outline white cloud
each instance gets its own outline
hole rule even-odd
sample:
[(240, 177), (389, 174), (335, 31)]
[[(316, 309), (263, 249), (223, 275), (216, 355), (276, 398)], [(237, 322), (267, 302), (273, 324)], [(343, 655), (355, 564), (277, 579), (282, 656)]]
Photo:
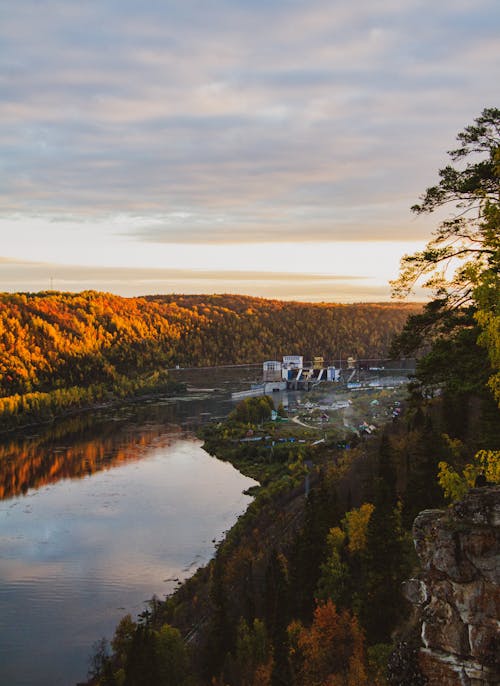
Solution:
[[(215, 243), (284, 240), (413, 240), (428, 237), (433, 220), (413, 222), (408, 209), (446, 161), (445, 151), (453, 146), (455, 134), (491, 103), (491, 92), (500, 67), (498, 4), (490, 0), (433, 3), (415, 0), (402, 4), (393, 0), (274, 2), (215, 0), (211, 3), (134, 1), (86, 2), (18, 0), (10, 5), (0, 25), (3, 54), (0, 142), (1, 167), (0, 236), (4, 245), (9, 242), (10, 218), (16, 215), (28, 244), (54, 240), (35, 223), (70, 215), (74, 220), (53, 250), (63, 261), (78, 262), (81, 253), (79, 232), (87, 229), (100, 254), (135, 238), (136, 243)], [(117, 231), (117, 217), (127, 217), (127, 231)]]

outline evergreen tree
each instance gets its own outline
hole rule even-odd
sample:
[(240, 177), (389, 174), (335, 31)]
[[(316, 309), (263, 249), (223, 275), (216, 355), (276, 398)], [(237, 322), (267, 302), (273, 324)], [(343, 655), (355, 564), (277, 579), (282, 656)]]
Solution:
[(235, 632), (229, 618), (227, 590), (224, 578), (225, 560), (222, 549), (219, 549), (216, 555), (211, 568), (210, 597), (213, 608), (213, 616), (208, 634), (208, 640), (202, 660), (204, 667), (204, 675), (208, 679), (221, 673), (226, 655), (234, 649), (234, 640)]
[(158, 668), (154, 642), (153, 631), (147, 626), (140, 624), (135, 631), (130, 648), (128, 652), (125, 670), (125, 677), (124, 686), (149, 686), (158, 682)]
[(389, 642), (391, 634), (407, 605), (401, 593), (401, 584), (409, 572), (408, 559), (408, 547), (403, 540), (399, 514), (391, 501), (389, 487), (380, 477), (375, 485), (375, 507), (368, 524), (366, 549), (363, 558), (364, 579), (362, 592), (361, 617), (369, 644)]
[(283, 555), (273, 550), (266, 569), (264, 596), (264, 617), (273, 649), (274, 662), (272, 673), (272, 686), (288, 686), (291, 678), (289, 672), (287, 627), (291, 619), (290, 610), (290, 591), (286, 564), (287, 562)]
[[(477, 375), (474, 366), (474, 355), (470, 356), (471, 344), (463, 345), (473, 334), (472, 351), (479, 344), (486, 348), (491, 367), (488, 384), (500, 408), (500, 319), (499, 315), (500, 293), (500, 108), (485, 108), (475, 122), (458, 134), (459, 147), (448, 152), (452, 162), (439, 171), (439, 183), (429, 187), (412, 210), (419, 215), (431, 213), (440, 208), (454, 206), (451, 215), (439, 224), (432, 238), (423, 250), (401, 258), (400, 277), (391, 283), (396, 297), (406, 296), (424, 276), (430, 277), (423, 285), (431, 289), (434, 297), (425, 307), (422, 314), (410, 317), (394, 348), (407, 353), (431, 346), (428, 360), (433, 366), (440, 357), (446, 364), (440, 366), (441, 374), (455, 376), (455, 366), (463, 361), (460, 355), (453, 360), (447, 352), (454, 346), (461, 347), (472, 364), (473, 377)], [(461, 375), (460, 384), (468, 383), (467, 376)], [(471, 320), (479, 325), (481, 333), (471, 324)], [(425, 371), (425, 358), (419, 369)]]
[(394, 506), (396, 503), (397, 497), (396, 486), (397, 478), (396, 469), (394, 463), (394, 458), (391, 447), (388, 432), (384, 431), (380, 442), (378, 458), (378, 476), (387, 485), (387, 495)]
[(409, 529), (418, 513), (425, 509), (440, 506), (442, 502), (442, 494), (437, 481), (438, 464), (442, 457), (443, 444), (441, 436), (434, 429), (431, 418), (427, 415), (424, 420), (424, 425), (421, 431), (417, 433), (417, 438), (408, 456), (408, 476), (404, 498), (402, 516), (405, 527)]
[(328, 552), (327, 543), (327, 536), (330, 528), (340, 523), (339, 508), (336, 490), (328, 484), (321, 473), (319, 486), (310, 492), (305, 509), (304, 524), (295, 541), (290, 557), (290, 564), (292, 599), (295, 615), (305, 621), (311, 620), (314, 606), (314, 594), (321, 572), (321, 564), (326, 558)]

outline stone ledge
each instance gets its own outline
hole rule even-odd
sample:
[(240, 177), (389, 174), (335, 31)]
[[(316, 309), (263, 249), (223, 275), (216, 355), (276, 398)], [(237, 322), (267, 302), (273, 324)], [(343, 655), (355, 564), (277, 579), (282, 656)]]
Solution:
[(416, 608), (421, 626), (421, 646), (418, 654), (419, 666), (430, 686), (500, 686), (500, 624), (498, 620), (500, 610), (500, 486), (471, 489), (461, 503), (457, 503), (448, 510), (425, 510), (417, 516), (413, 528), (415, 547), (421, 562), (422, 571), (417, 578), (405, 583), (406, 594)]
[(493, 667), (489, 667), (472, 660), (425, 648), (421, 648), (419, 658), (419, 664), (422, 671), (428, 678), (430, 685), (449, 686), (491, 686), (500, 684), (500, 672)]

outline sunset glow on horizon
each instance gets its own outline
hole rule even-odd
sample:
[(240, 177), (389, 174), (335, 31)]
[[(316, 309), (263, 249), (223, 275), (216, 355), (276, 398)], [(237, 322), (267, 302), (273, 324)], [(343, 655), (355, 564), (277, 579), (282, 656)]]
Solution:
[(0, 205), (0, 291), (104, 290), (127, 296), (171, 292), (198, 293), (230, 292), (274, 298), (341, 302), (389, 300), (389, 280), (396, 277), (401, 256), (422, 248), (437, 225), (437, 217), (413, 217), (409, 208), (435, 179), (455, 141), (455, 135), (491, 103), (491, 87), (499, 71), (498, 24), (500, 9), (493, 0), (433, 4), (381, 2), (259, 2), (143, 2), (71, 3), (66, 0), (20, 0), (1, 9), (2, 63)]

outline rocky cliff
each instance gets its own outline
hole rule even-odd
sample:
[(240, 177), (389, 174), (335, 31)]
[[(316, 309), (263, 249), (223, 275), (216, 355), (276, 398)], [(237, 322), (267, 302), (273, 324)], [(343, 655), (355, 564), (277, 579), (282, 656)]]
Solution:
[(500, 486), (471, 489), (465, 499), (448, 510), (426, 510), (417, 517), (414, 524), (414, 539), (422, 570), (419, 577), (406, 583), (406, 596), (418, 608), (421, 624), (421, 645), (418, 655), (420, 670), (430, 685), (449, 686), (499, 686), (500, 680)]

